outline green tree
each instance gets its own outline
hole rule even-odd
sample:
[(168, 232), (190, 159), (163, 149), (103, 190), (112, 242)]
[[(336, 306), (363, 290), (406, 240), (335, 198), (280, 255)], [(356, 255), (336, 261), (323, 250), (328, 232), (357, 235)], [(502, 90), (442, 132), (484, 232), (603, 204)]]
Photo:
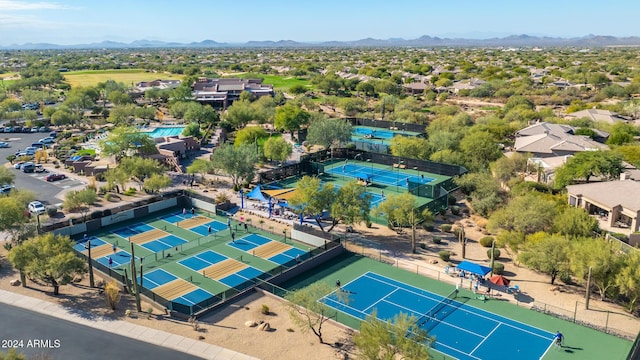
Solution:
[(121, 125), (125, 125), (131, 123), (133, 119), (136, 107), (132, 104), (124, 104), (120, 105), (116, 105), (110, 110), (109, 115), (107, 120), (112, 124)]
[(631, 251), (626, 257), (623, 267), (617, 275), (615, 281), (615, 283), (620, 293), (624, 295), (628, 299), (627, 308), (628, 312), (633, 312), (635, 310), (637, 302), (640, 297), (640, 251)]
[(234, 144), (237, 146), (244, 144), (252, 144), (256, 147), (259, 142), (259, 140), (268, 138), (269, 134), (260, 126), (247, 126), (237, 131)]
[(276, 129), (290, 132), (293, 136), (294, 131), (300, 130), (301, 126), (306, 125), (310, 118), (310, 114), (301, 108), (290, 103), (284, 105), (276, 108), (274, 119), (274, 125)]
[(404, 158), (411, 158), (425, 160), (429, 158), (430, 152), (429, 141), (423, 138), (415, 137), (396, 136), (391, 139), (390, 147), (392, 155)]
[(172, 182), (171, 178), (166, 174), (152, 174), (144, 180), (143, 188), (147, 191), (154, 193), (159, 191), (170, 186), (171, 186)]
[[(331, 319), (335, 319), (337, 315), (337, 310), (318, 300), (327, 294), (331, 292), (331, 287), (325, 283), (317, 282), (304, 288), (290, 292), (284, 297), (288, 302), (286, 305), (288, 312), (294, 324), (300, 328), (303, 333), (310, 331), (319, 339), (320, 344), (325, 344), (322, 329), (325, 323)], [(346, 304), (348, 293), (339, 291), (334, 294), (340, 301)]]
[(61, 107), (53, 113), (50, 118), (51, 124), (55, 126), (72, 124), (80, 120), (80, 116), (76, 115), (71, 110), (66, 107)]
[(591, 281), (598, 289), (602, 301), (604, 301), (608, 291), (615, 286), (615, 281), (624, 263), (624, 257), (612, 250), (610, 245), (601, 238), (594, 239), (590, 236), (586, 238), (577, 239), (573, 243), (571, 250), (570, 264), (573, 275), (585, 281), (591, 268)]
[(86, 220), (86, 214), (88, 213), (90, 205), (94, 204), (97, 199), (97, 193), (92, 189), (87, 188), (83, 190), (73, 190), (65, 194), (65, 198), (64, 205), (65, 209), (72, 211), (81, 211), (84, 220)]
[(192, 103), (193, 105), (188, 108), (184, 115), (184, 119), (188, 121), (194, 122), (194, 121), (201, 125), (215, 125), (219, 120), (219, 115), (217, 111), (208, 105), (201, 105), (196, 103)]
[(491, 168), (493, 176), (498, 180), (503, 183), (507, 183), (511, 179), (525, 172), (527, 164), (527, 156), (523, 154), (519, 153), (515, 153), (508, 157), (502, 157), (497, 160), (491, 164)]
[(55, 235), (52, 232), (26, 240), (20, 245), (13, 247), (10, 251), (8, 257), (13, 266), (30, 278), (37, 279), (53, 287), (55, 296), (59, 295), (59, 287), (72, 281), (74, 275), (85, 273), (85, 262), (75, 255), (73, 248), (74, 243), (67, 236)]
[(503, 156), (502, 152), (495, 141), (490, 134), (483, 132), (474, 132), (464, 137), (460, 143), (460, 149), (465, 157), (465, 162), (470, 170), (477, 171), (482, 171), (489, 168), (490, 163), (497, 160)]
[(130, 179), (130, 175), (125, 172), (123, 168), (114, 168), (107, 170), (105, 177), (107, 181), (109, 188), (115, 187), (117, 192), (120, 193), (120, 189), (125, 192), (126, 188), (126, 182)]
[(251, 181), (255, 175), (255, 166), (258, 161), (258, 155), (253, 145), (243, 145), (236, 147), (231, 144), (224, 144), (215, 151), (211, 157), (212, 162), (215, 168), (221, 170), (227, 175), (231, 177), (234, 187), (239, 188), (242, 181)]
[(187, 174), (200, 174), (202, 179), (204, 179), (205, 175), (210, 172), (214, 170), (213, 162), (202, 159), (195, 159), (192, 164), (187, 167)]
[(11, 184), (12, 184), (15, 178), (15, 174), (7, 168), (5, 167), (0, 167), (0, 185)]
[(101, 148), (103, 154), (107, 156), (115, 156), (117, 160), (119, 160), (126, 156), (133, 155), (137, 153), (152, 153), (155, 149), (155, 144), (152, 138), (136, 129), (132, 127), (122, 126), (113, 129), (109, 134), (105, 140), (100, 141), (99, 145)]
[(427, 209), (420, 211), (415, 196), (409, 193), (403, 193), (399, 195), (389, 195), (377, 208), (377, 213), (387, 218), (388, 224), (394, 226), (400, 226), (408, 225), (411, 229), (411, 243), (412, 253), (416, 253), (416, 229), (418, 225), (424, 222), (429, 223), (433, 222), (434, 218), (433, 214)]
[(500, 186), (490, 174), (486, 173), (471, 173), (455, 179), (456, 183), (460, 186), (463, 192), (471, 197), (471, 201), (473, 210), (482, 216), (487, 216), (497, 208), (503, 201), (503, 193)]
[(572, 207), (567, 206), (557, 215), (553, 222), (553, 226), (554, 232), (570, 236), (582, 236), (587, 237), (592, 236), (595, 231), (598, 231), (599, 227), (597, 219), (591, 216), (582, 208)]
[(521, 262), (537, 271), (550, 275), (550, 283), (553, 285), (558, 275), (569, 275), (570, 245), (568, 238), (560, 235), (554, 235), (544, 234), (541, 238), (536, 241), (528, 241), (525, 246), (525, 249), (520, 253), (518, 257)]
[(140, 191), (142, 190), (146, 179), (155, 174), (159, 174), (164, 170), (158, 161), (154, 159), (135, 157), (129, 157), (122, 160), (119, 166), (125, 173), (129, 174), (131, 179), (138, 183)]
[(345, 143), (351, 140), (352, 127), (350, 123), (343, 119), (322, 117), (311, 122), (309, 126), (306, 140), (311, 144), (314, 144), (322, 146), (326, 148), (332, 148), (339, 145), (341, 143)]
[(283, 164), (287, 159), (292, 152), (292, 145), (281, 137), (269, 137), (264, 144), (264, 156), (269, 159), (279, 161)]
[(497, 210), (490, 216), (487, 227), (491, 231), (503, 230), (520, 232), (524, 234), (530, 234), (541, 231), (546, 231), (552, 229), (557, 212), (557, 205), (556, 201), (545, 196), (534, 193), (529, 193), (522, 196), (512, 198), (506, 206)]
[(0, 197), (0, 233), (7, 234), (12, 241), (16, 243), (18, 239), (18, 235), (21, 233), (24, 226), (29, 220), (25, 211), (26, 205), (23, 203), (16, 197), (12, 195), (8, 197)]
[(433, 340), (424, 329), (420, 327), (415, 316), (411, 316), (405, 313), (396, 314), (390, 321), (385, 321), (377, 319), (377, 311), (374, 310), (361, 325), (360, 332), (356, 333), (353, 338), (355, 345), (357, 346), (359, 358), (367, 360), (391, 360), (398, 359), (415, 360), (430, 359), (428, 349)]
[(557, 188), (563, 188), (577, 180), (583, 180), (587, 182), (594, 176), (604, 177), (610, 179), (618, 178), (623, 169), (622, 160), (621, 156), (614, 152), (610, 151), (586, 151), (577, 153), (572, 157), (570, 157), (564, 165), (557, 169), (553, 185)]
[(631, 124), (620, 122), (611, 126), (610, 131), (610, 135), (607, 140), (607, 144), (612, 145), (622, 145), (626, 144), (633, 143), (634, 137), (640, 134), (639, 128)]
[(365, 187), (358, 185), (356, 181), (351, 181), (339, 188), (335, 197), (330, 206), (330, 211), (332, 222), (331, 226), (326, 232), (331, 232), (335, 226), (341, 222), (347, 225), (351, 225), (369, 221), (369, 216), (371, 209), (370, 201), (371, 197), (367, 192)]
[(23, 354), (18, 353), (15, 348), (10, 348), (7, 353), (4, 353), (0, 352), (0, 360), (27, 360), (27, 357)]
[(247, 124), (255, 119), (256, 117), (255, 109), (254, 109), (249, 101), (245, 100), (238, 100), (233, 103), (227, 110), (223, 118), (235, 128), (243, 128)]
[(320, 229), (324, 232), (325, 230), (320, 220), (320, 217), (324, 210), (329, 210), (335, 198), (335, 188), (332, 182), (323, 184), (319, 177), (305, 176), (296, 183), (296, 194), (288, 201), (292, 206), (299, 209), (301, 213), (313, 216)]
[(200, 130), (200, 125), (196, 122), (190, 122), (184, 129), (182, 133), (183, 136), (191, 136), (196, 138), (200, 138), (202, 135), (201, 128)]

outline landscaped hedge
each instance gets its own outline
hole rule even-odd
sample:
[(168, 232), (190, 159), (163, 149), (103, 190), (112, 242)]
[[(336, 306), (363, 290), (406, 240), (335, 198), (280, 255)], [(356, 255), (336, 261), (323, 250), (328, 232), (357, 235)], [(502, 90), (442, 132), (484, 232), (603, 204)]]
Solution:
[(496, 275), (503, 275), (504, 271), (504, 264), (500, 263), (494, 263), (493, 269), (493, 273)]
[[(494, 259), (498, 259), (500, 257), (501, 253), (502, 252), (498, 249), (493, 249), (494, 253)], [(490, 260), (491, 256), (491, 249), (488, 249), (487, 252), (487, 256)]]
[(441, 260), (448, 262), (450, 259), (451, 253), (448, 251), (440, 251), (438, 254)]

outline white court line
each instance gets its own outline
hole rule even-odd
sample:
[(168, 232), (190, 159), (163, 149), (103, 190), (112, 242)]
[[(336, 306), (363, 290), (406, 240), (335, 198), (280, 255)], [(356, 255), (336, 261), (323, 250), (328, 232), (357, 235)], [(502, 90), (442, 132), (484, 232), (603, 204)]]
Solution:
[(397, 286), (394, 290), (387, 294), (382, 298), (372, 304), (368, 307), (364, 309), (363, 308), (363, 312), (365, 312), (370, 309), (375, 305), (383, 301), (385, 301), (384, 299), (388, 296), (389, 296), (399, 290), (399, 289)]
[(484, 338), (469, 354), (469, 355), (475, 352), (491, 335), (500, 327), (501, 323), (500, 323), (488, 334)]

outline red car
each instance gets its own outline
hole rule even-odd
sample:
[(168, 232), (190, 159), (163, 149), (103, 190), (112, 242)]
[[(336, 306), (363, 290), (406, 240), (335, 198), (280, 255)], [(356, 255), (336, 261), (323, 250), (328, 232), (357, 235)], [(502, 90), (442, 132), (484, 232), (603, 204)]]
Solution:
[(45, 177), (45, 180), (49, 182), (61, 180), (66, 178), (66, 175), (62, 174), (50, 174)]

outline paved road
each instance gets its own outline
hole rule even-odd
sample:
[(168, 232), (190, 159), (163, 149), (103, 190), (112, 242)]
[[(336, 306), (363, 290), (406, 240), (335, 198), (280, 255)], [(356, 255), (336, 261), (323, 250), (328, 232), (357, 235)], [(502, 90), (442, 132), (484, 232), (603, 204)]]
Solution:
[(10, 347), (17, 347), (16, 351), (26, 354), (28, 358), (45, 353), (47, 359), (84, 359), (103, 360), (147, 359), (151, 360), (202, 359), (191, 355), (148, 343), (81, 325), (9, 305), (3, 304), (0, 308), (0, 352), (7, 352)]

